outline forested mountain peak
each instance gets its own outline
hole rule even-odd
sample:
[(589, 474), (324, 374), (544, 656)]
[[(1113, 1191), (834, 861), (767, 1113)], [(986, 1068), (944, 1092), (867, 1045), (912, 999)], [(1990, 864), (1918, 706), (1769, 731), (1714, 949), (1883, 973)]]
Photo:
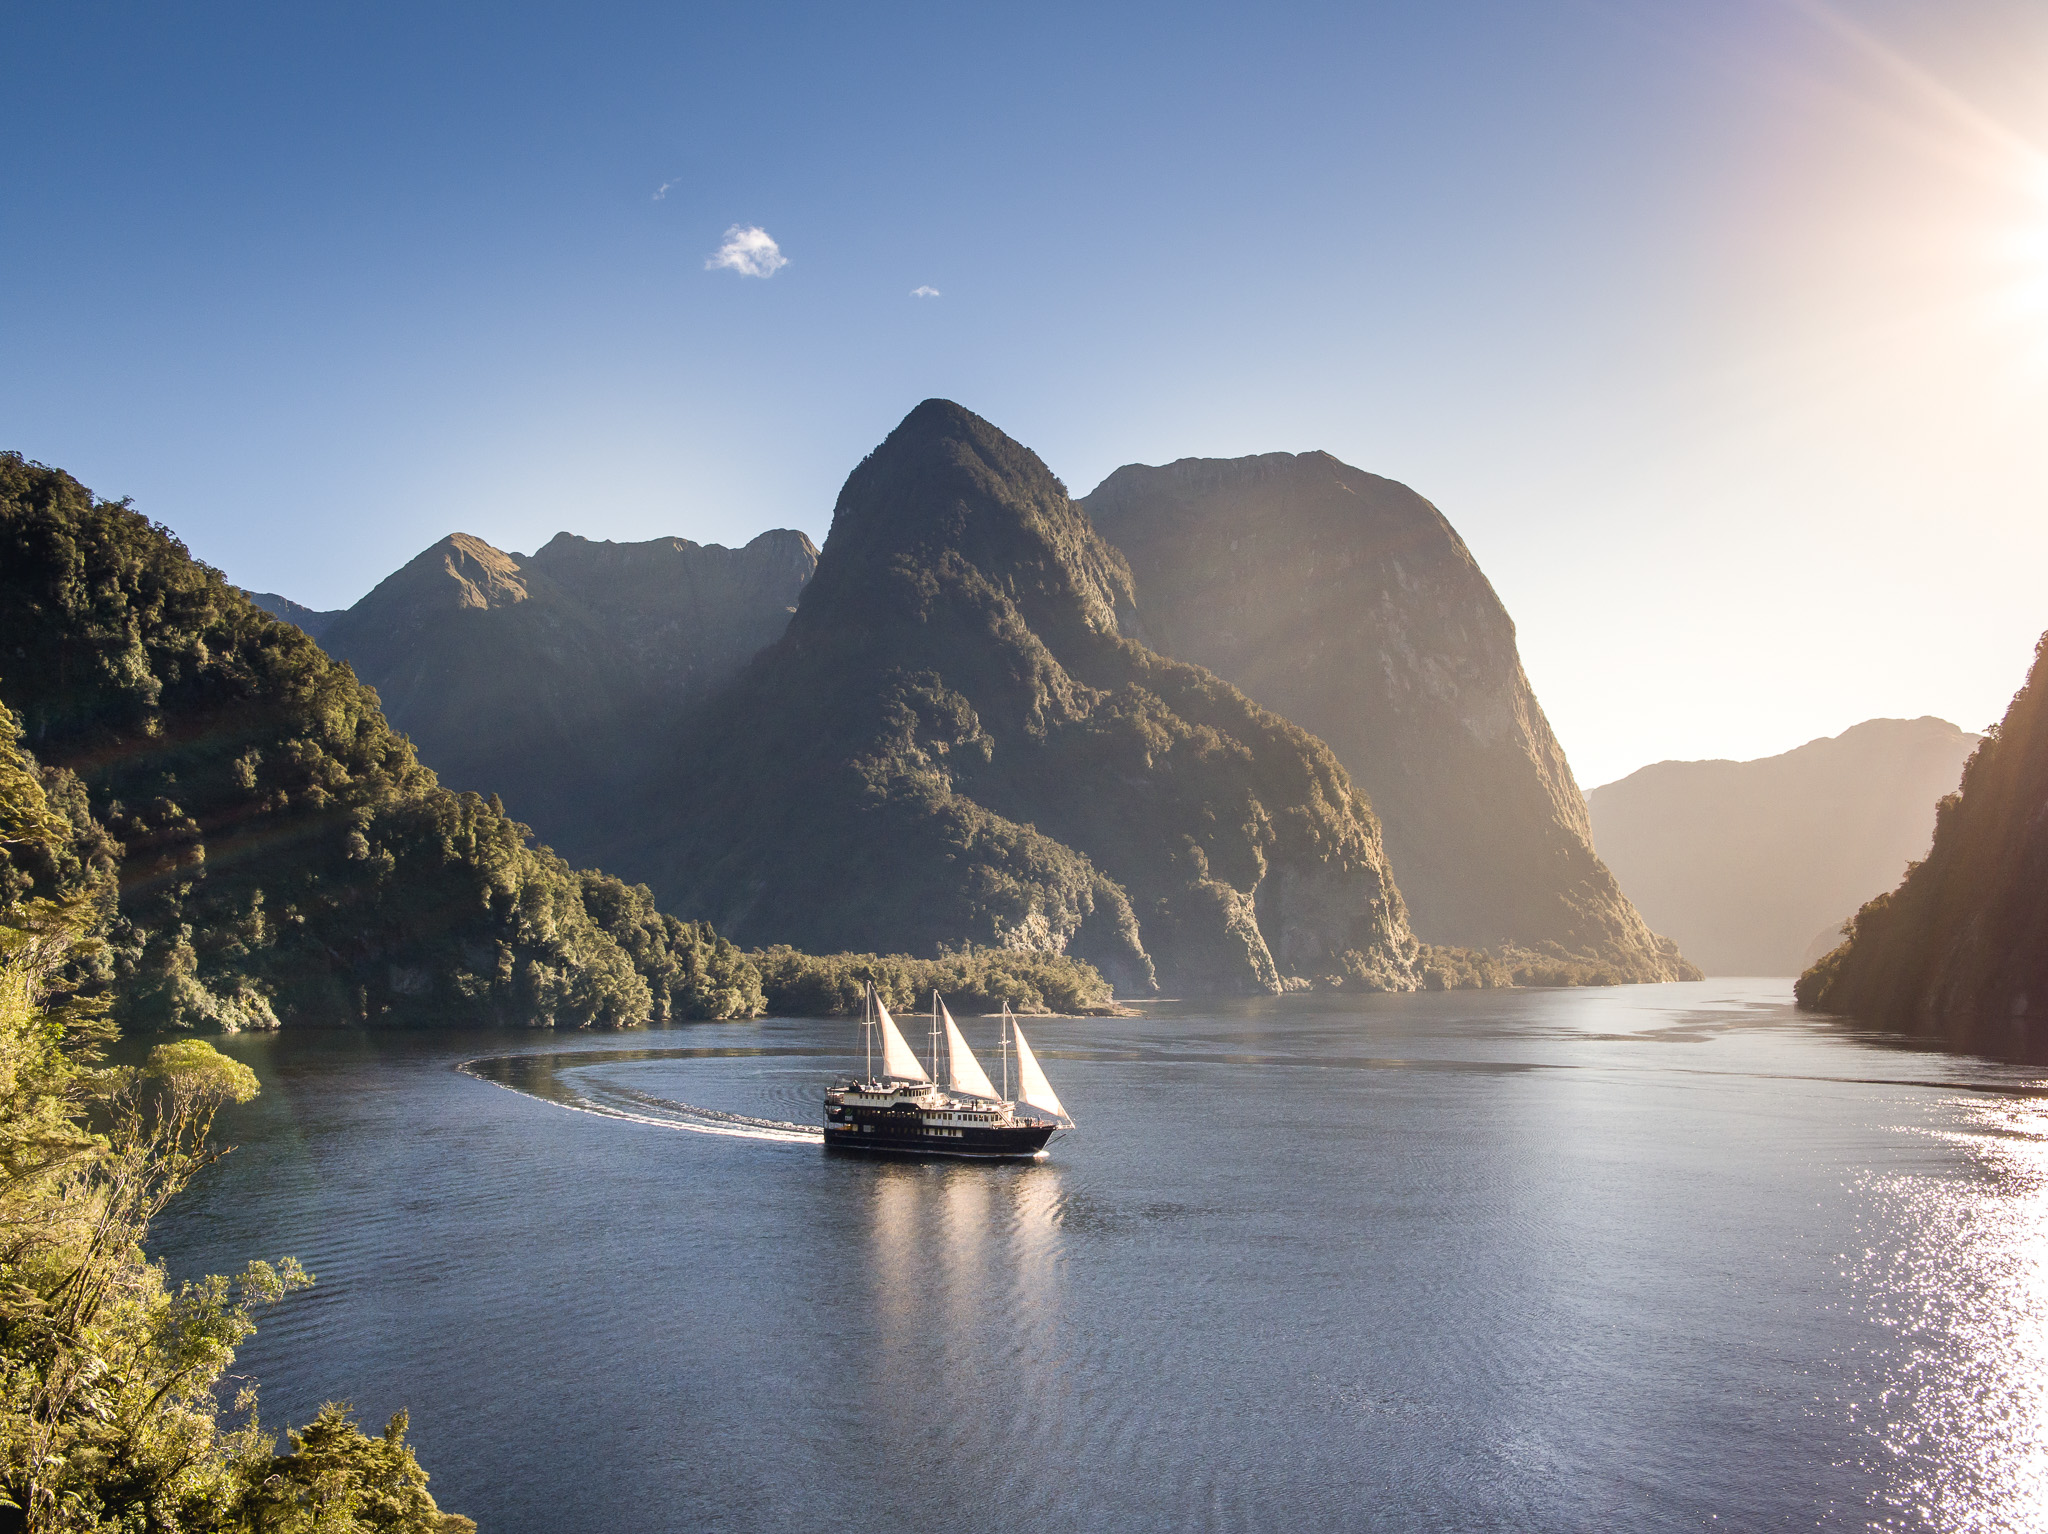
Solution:
[(934, 592), (923, 576), (942, 565), (970, 566), (995, 581), (1026, 623), (1060, 629), (1075, 623), (1095, 632), (1116, 632), (1119, 614), (1131, 611), (1131, 575), (1122, 557), (1107, 546), (1038, 455), (955, 402), (932, 398), (921, 403), (849, 476), (837, 503), (825, 554), (796, 620), (800, 632), (850, 622), (860, 628), (877, 621), (915, 621)]
[(1161, 984), (1196, 990), (1278, 990), (1294, 979), (1412, 988), (1421, 970), (1370, 810), (1324, 746), (1200, 669), (1167, 660), (1121, 634), (1131, 597), (1130, 571), (1036, 455), (954, 402), (921, 403), (846, 480), (820, 562), (788, 631), (693, 722), (693, 740), (666, 760), (636, 804), (666, 801), (621, 834), (655, 861), (643, 869), (669, 899), (735, 926), (743, 940), (830, 948), (977, 942), (1074, 952), (1097, 963), (1127, 991)]

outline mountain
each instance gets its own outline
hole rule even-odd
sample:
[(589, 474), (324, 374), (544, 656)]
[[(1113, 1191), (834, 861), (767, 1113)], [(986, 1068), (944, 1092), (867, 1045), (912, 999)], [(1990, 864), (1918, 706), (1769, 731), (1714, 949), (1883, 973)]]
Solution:
[(547, 842), (576, 862), (592, 859), (593, 817), (620, 783), (642, 766), (657, 722), (689, 707), (781, 634), (818, 555), (803, 533), (778, 529), (736, 550), (673, 538), (615, 545), (561, 533), (532, 557), (507, 553), (460, 532), (430, 547), (325, 626), (319, 637), (324, 648), (377, 690), (390, 722), (412, 739), (422, 759), (454, 787), (492, 789)]
[(333, 620), (341, 616), (342, 610), (313, 610), (278, 594), (244, 591), (245, 595), (258, 607), (273, 616), (296, 626), (311, 637), (318, 640)]
[(1417, 933), (1434, 943), (1487, 949), (1511, 960), (1524, 979), (1666, 980), (1697, 977), (1674, 944), (1652, 933), (1594, 851), (1583, 799), (1520, 663), (1512, 621), (1460, 537), (1436, 508), (1409, 488), (1315, 452), (1119, 468), (1082, 502), (1099, 534), (1126, 556), (1134, 578), (1139, 634), (1158, 651), (1206, 668), (1328, 743), (1375, 809)]
[(2048, 1059), (2048, 635), (2042, 636), (2028, 678), (2001, 722), (1983, 739), (1963, 770), (1959, 791), (1938, 802), (1931, 849), (1894, 890), (1870, 901), (1855, 915), (1849, 939), (1800, 977), (1795, 990), (1801, 1005), (1981, 1050)]
[(1673, 936), (1710, 975), (1796, 975), (1838, 942), (1841, 923), (1871, 896), (1896, 884), (1909, 861), (1926, 854), (1938, 799), (1954, 790), (1964, 762), (1980, 738), (1944, 721), (1925, 716), (1916, 720), (1876, 719), (1774, 757), (1750, 761), (1666, 761), (1594, 790), (1587, 796), (1597, 846), (1649, 921)]
[(1383, 854), (1378, 823), (1326, 746), (1203, 669), (1167, 659), (1121, 632), (1135, 614), (1129, 569), (1036, 455), (955, 403), (932, 399), (916, 408), (846, 480), (823, 553), (785, 634), (690, 719), (672, 753), (623, 811), (615, 856), (650, 881), (668, 906), (703, 913), (746, 944), (785, 942), (808, 948), (931, 948), (966, 942), (1069, 952), (1095, 963), (1123, 990), (1273, 992), (1307, 980), (1407, 990), (1423, 981), (1425, 964)]
[(648, 894), (534, 848), (494, 800), (442, 788), (380, 713), (375, 695), (296, 627), (274, 619), (141, 514), (99, 499), (65, 473), (0, 453), (0, 744), (27, 751), (73, 850), (55, 866), (29, 866), (0, 846), (0, 896), (61, 895), (100, 869), (118, 891), (95, 984), (110, 990), (122, 1025), (135, 1029), (272, 1027), (281, 1023), (614, 1026), (686, 1016), (749, 1015), (761, 1006), (759, 972), (711, 929), (659, 913)]

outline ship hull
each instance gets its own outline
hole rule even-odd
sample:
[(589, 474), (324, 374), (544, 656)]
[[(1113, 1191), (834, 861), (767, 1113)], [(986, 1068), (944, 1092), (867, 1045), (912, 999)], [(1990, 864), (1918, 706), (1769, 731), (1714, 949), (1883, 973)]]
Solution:
[(1042, 1156), (1057, 1127), (1046, 1123), (964, 1128), (955, 1135), (942, 1135), (908, 1124), (899, 1126), (882, 1122), (893, 1115), (877, 1115), (865, 1122), (826, 1122), (824, 1141), (827, 1151), (857, 1154), (999, 1160), (1031, 1160)]

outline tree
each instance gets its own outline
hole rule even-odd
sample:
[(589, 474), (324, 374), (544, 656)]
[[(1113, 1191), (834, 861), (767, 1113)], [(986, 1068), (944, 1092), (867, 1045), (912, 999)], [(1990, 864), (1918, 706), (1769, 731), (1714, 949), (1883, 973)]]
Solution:
[[(173, 1286), (143, 1251), (151, 1220), (224, 1150), (209, 1138), (218, 1108), (256, 1095), (254, 1072), (195, 1038), (157, 1046), (138, 1067), (105, 1066), (107, 997), (78, 994), (78, 977), (92, 973), (108, 899), (107, 875), (68, 856), (76, 828), (48, 796), (11, 713), (0, 707), (0, 856), (8, 876), (0, 902), (0, 1531), (281, 1529), (447, 1531), (474, 1526), (436, 1509), (398, 1421), (382, 1440), (350, 1440), (344, 1412), (325, 1410), (281, 1459), (256, 1424), (249, 1394), (235, 1403), (244, 1425), (225, 1423), (216, 1389), (259, 1308), (312, 1281), (292, 1259)], [(284, 1497), (314, 1441), (332, 1447), (312, 1485), (344, 1485), (309, 1505)]]

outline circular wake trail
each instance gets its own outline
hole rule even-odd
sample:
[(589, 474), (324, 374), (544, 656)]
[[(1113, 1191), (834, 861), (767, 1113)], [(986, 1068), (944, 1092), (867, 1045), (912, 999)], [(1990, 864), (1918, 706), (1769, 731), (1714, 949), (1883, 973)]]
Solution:
[(777, 1144), (817, 1146), (823, 1144), (823, 1128), (702, 1107), (611, 1084), (586, 1084), (566, 1079), (577, 1069), (603, 1064), (627, 1064), (642, 1060), (699, 1057), (712, 1052), (696, 1050), (580, 1053), (572, 1055), (515, 1055), (479, 1058), (461, 1062), (455, 1067), (463, 1073), (515, 1093), (573, 1111), (666, 1129)]

